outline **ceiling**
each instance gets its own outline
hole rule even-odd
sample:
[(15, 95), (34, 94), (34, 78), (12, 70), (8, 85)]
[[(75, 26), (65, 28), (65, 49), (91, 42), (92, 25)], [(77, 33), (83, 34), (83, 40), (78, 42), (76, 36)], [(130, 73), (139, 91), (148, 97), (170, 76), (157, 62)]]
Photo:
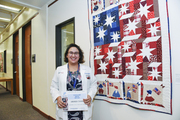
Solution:
[[(8, 25), (9, 24), (10, 24), (17, 15), (20, 14), (21, 10), (23, 10), (25, 7), (34, 9), (39, 10), (40, 10), (42, 6), (43, 6), (48, 2), (53, 0), (0, 0), (0, 33), (4, 31), (4, 30)], [(18, 10), (11, 10), (8, 8), (4, 8), (4, 6), (6, 6), (17, 9)]]

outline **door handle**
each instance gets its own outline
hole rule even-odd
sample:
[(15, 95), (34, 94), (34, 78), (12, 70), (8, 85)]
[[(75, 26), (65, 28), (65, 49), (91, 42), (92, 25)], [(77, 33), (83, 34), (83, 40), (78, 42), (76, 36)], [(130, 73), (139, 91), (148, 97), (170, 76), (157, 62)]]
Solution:
[(14, 71), (14, 73), (17, 73), (17, 71)]

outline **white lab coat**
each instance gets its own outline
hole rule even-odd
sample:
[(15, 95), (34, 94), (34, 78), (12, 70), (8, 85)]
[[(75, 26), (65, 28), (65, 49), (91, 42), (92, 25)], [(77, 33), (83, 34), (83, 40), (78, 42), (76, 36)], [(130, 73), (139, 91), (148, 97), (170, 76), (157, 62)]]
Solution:
[[(58, 103), (57, 102), (56, 98), (59, 96), (63, 97), (62, 96), (62, 95), (66, 90), (67, 92), (67, 72), (68, 74), (67, 64), (62, 66), (61, 66), (56, 69), (54, 76), (52, 80), (51, 86), (50, 88), (50, 92), (52, 96), (53, 102), (55, 103)], [(91, 96), (92, 101), (97, 91), (97, 81), (94, 76), (90, 67), (85, 66), (81, 64), (80, 65), (80, 71), (82, 82), (83, 91), (87, 91), (87, 94)], [(63, 109), (62, 108), (58, 108), (57, 104), (56, 105), (56, 119), (58, 120), (62, 119), (65, 120), (69, 119), (67, 117), (67, 112), (63, 111)], [(93, 104), (91, 101), (91, 105), (92, 106), (88, 107), (88, 111), (83, 111), (83, 120), (86, 120), (91, 119), (92, 113)], [(87, 77), (91, 76), (90, 77), (90, 78)]]

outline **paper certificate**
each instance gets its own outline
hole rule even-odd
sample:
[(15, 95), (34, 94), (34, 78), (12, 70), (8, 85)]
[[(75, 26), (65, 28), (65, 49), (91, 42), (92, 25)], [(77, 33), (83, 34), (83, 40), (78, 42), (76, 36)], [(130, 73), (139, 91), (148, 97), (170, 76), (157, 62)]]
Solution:
[(82, 111), (80, 110), (84, 111), (82, 110), (88, 110), (88, 106), (83, 102), (84, 101), (82, 100), (87, 98), (87, 92), (81, 91), (72, 91), (70, 92), (66, 92), (68, 98), (67, 103), (68, 103), (67, 110), (70, 111)]

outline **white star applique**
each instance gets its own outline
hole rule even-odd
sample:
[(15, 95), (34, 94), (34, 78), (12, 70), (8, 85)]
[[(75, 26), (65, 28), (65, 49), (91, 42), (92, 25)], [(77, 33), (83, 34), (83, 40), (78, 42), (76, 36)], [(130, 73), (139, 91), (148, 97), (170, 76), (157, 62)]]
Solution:
[(115, 58), (114, 55), (116, 52), (113, 52), (113, 49), (111, 52), (108, 48), (108, 53), (106, 54), (108, 54), (107, 58), (110, 60), (111, 59), (113, 63), (113, 58)]
[(99, 53), (101, 52), (101, 50), (98, 46), (95, 48), (95, 52), (96, 56), (100, 54)]
[(126, 4), (122, 5), (121, 6), (120, 11), (123, 16), (124, 12), (125, 14), (126, 12), (127, 11), (129, 6), (126, 6)]
[(148, 9), (153, 5), (147, 6), (147, 3), (146, 6), (145, 4), (143, 8), (142, 4), (140, 4), (140, 8), (137, 10), (141, 12), (137, 13), (141, 15), (141, 18), (144, 14), (145, 15), (147, 19), (147, 15), (149, 11)]
[(149, 46), (146, 47), (146, 46), (145, 42), (143, 45), (143, 49), (140, 49), (142, 53), (141, 53), (137, 56), (142, 55), (143, 55), (143, 59), (146, 55), (149, 61), (150, 58), (150, 55), (152, 55), (151, 52), (152, 51), (156, 48), (149, 48)]
[(99, 18), (99, 16), (95, 16), (94, 20), (95, 24), (98, 24)]
[(136, 59), (134, 62), (131, 57), (131, 63), (129, 63), (129, 65), (127, 69), (131, 69), (131, 73), (134, 69), (134, 73), (136, 76), (137, 72), (137, 69), (140, 69), (136, 66), (142, 62), (136, 62)]
[(129, 24), (127, 24), (127, 28), (125, 29), (129, 30), (129, 33), (132, 29), (134, 33), (136, 33), (135, 30), (135, 29), (139, 27), (135, 26), (139, 23), (137, 21), (135, 24), (135, 19), (132, 23), (130, 19), (129, 18)]
[(119, 37), (120, 39), (120, 34), (116, 33), (118, 32), (113, 32), (113, 35), (110, 36), (113, 38), (110, 38), (114, 40), (114, 42), (118, 42)]
[(111, 28), (112, 26), (113, 20), (115, 17), (114, 15), (112, 18), (110, 14), (110, 18), (107, 14), (105, 21), (107, 22), (103, 25), (108, 25), (106, 26), (110, 25)]
[(153, 76), (153, 80), (155, 77), (157, 81), (158, 79), (159, 78), (157, 77), (162, 76), (158, 74), (162, 72), (158, 72), (156, 67), (154, 70), (154, 67), (152, 72), (150, 72), (151, 76)]
[(102, 38), (104, 42), (105, 31), (107, 31), (102, 28), (102, 31), (101, 28), (99, 28), (99, 33), (98, 31), (99, 36), (98, 34), (97, 39), (99, 37), (100, 40)]
[(114, 70), (116, 71), (112, 71), (115, 73), (112, 74), (116, 76), (114, 77), (119, 77), (120, 73), (121, 72), (117, 69)]
[(101, 69), (101, 71), (104, 71), (105, 74), (106, 72), (107, 67), (105, 67), (109, 64), (108, 63), (102, 62), (102, 59), (100, 65), (99, 63), (100, 67), (97, 69)]
[(124, 45), (121, 46), (123, 46), (122, 50), (123, 48), (125, 52), (128, 51), (126, 52), (130, 51), (127, 49), (132, 48), (128, 46), (132, 45), (128, 43), (130, 42), (124, 42)]
[(148, 30), (151, 30), (147, 33), (151, 33), (151, 36), (157, 36), (157, 31), (161, 31), (156, 29), (160, 28), (155, 25), (153, 26), (152, 24), (150, 29), (149, 27)]

